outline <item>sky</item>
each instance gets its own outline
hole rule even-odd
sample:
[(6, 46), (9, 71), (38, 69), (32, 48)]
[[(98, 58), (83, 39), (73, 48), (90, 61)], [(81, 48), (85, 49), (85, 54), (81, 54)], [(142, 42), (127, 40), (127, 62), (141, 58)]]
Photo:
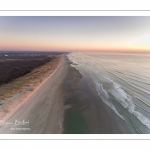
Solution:
[(91, 16), (30, 16), (0, 16), (0, 50), (20, 50), (53, 51), (98, 51), (136, 52), (150, 52), (150, 17), (138, 16)]

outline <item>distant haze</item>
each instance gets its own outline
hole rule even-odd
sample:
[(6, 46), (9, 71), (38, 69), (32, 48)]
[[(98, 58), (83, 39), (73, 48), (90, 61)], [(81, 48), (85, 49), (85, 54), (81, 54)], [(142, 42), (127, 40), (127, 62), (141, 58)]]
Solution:
[(64, 17), (54, 16), (56, 17), (48, 16), (44, 16), (40, 17), (36, 16), (34, 17), (30, 16), (26, 17), (22, 16), (20, 17), (0, 17), (0, 50), (32, 50), (54, 51), (98, 51), (137, 52), (150, 52), (150, 17), (131, 17), (117, 16), (101, 16), (81, 17), (83, 16), (76, 17), (72, 16)]

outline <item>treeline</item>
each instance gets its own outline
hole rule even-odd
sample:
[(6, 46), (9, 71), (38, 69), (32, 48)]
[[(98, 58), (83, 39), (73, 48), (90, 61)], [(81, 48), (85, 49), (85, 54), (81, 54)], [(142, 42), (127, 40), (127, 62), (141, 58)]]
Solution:
[(46, 54), (40, 53), (30, 53), (28, 54), (24, 53), (20, 54), (16, 53), (10, 54), (2, 53), (4, 54), (3, 58), (1, 55), (0, 60), (0, 85), (5, 84), (17, 78), (27, 74), (28, 73), (29, 73), (35, 68), (39, 66), (43, 65), (48, 62), (49, 62), (57, 56), (58, 54), (50, 53)]

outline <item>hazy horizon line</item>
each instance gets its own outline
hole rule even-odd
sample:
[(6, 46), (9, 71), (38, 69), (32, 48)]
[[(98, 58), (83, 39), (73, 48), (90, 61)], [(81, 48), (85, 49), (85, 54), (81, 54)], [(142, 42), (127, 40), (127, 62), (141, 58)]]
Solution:
[(140, 50), (136, 51), (137, 50), (131, 51), (132, 50), (128, 51), (130, 50), (126, 51), (119, 51), (115, 50), (117, 51), (113, 50), (115, 51), (111, 50), (30, 50), (26, 49), (16, 50), (12, 49), (14, 50), (8, 50), (0, 49), (0, 52), (69, 52), (67, 53), (76, 52), (95, 52), (110, 53), (150, 53), (150, 51), (138, 51)]

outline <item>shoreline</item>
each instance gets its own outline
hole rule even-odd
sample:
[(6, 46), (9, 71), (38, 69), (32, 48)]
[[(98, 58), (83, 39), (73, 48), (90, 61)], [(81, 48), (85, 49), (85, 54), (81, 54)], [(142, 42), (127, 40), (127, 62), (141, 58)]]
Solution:
[(112, 111), (103, 101), (99, 96), (93, 84), (91, 79), (89, 77), (82, 74), (75, 68), (71, 66), (70, 65), (70, 70), (67, 78), (64, 84), (65, 93), (64, 94), (65, 96), (65, 100), (64, 105), (68, 106), (68, 107), (65, 112), (64, 121), (64, 134), (122, 134), (122, 131), (120, 130), (113, 117), (117, 117), (115, 114), (111, 116)]

